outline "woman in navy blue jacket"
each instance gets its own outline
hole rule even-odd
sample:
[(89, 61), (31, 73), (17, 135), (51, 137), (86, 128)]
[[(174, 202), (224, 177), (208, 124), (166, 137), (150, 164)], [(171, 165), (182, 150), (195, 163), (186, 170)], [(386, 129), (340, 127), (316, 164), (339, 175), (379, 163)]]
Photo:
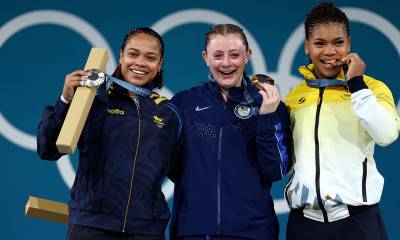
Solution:
[(183, 147), (179, 159), (180, 170), (176, 176), (173, 215), (171, 226), (171, 239), (278, 239), (279, 227), (270, 192), (272, 183), (283, 178), (289, 168), (288, 148), (287, 144), (288, 118), (287, 110), (281, 100), (276, 86), (261, 82), (257, 89), (245, 75), (245, 67), (251, 55), (246, 37), (241, 28), (231, 24), (221, 24), (213, 27), (206, 35), (203, 57), (211, 72), (208, 82), (175, 95), (172, 101), (178, 108), (183, 120)]
[[(69, 204), (70, 221), (67, 239), (163, 239), (170, 213), (160, 186), (172, 163), (174, 151), (177, 145), (180, 133), (180, 118), (173, 105), (150, 90), (162, 86), (162, 68), (164, 45), (160, 35), (149, 28), (137, 28), (128, 32), (121, 46), (119, 64), (113, 75), (115, 82), (106, 91), (105, 83), (98, 91), (78, 143), (79, 153), (79, 165), (71, 192), (71, 200)], [(37, 151), (42, 159), (56, 160), (63, 155), (57, 151), (55, 143), (76, 88), (81, 84), (82, 77), (91, 76), (89, 72), (78, 70), (66, 76), (62, 95), (53, 106), (46, 106), (39, 126), (37, 138)]]

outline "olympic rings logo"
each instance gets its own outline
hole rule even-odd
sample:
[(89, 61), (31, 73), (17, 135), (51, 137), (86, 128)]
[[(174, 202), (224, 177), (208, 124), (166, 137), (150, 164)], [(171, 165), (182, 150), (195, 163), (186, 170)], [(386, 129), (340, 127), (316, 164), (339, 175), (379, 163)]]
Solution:
[[(303, 25), (301, 23), (294, 31), (286, 42), (278, 61), (278, 68), (277, 72), (269, 72), (262, 51), (253, 35), (241, 24), (234, 19), (222, 13), (205, 9), (189, 9), (176, 12), (166, 16), (155, 23), (151, 27), (162, 35), (174, 28), (187, 24), (198, 23), (215, 24), (227, 22), (241, 26), (248, 37), (249, 44), (253, 50), (252, 60), (250, 61), (253, 71), (259, 73), (267, 72), (272, 78), (286, 80), (279, 85), (282, 96), (286, 95), (292, 87), (302, 80), (299, 77), (291, 75), (292, 65), (297, 51), (302, 47), (304, 35)], [(18, 32), (24, 29), (35, 25), (48, 24), (57, 25), (68, 28), (78, 33), (87, 40), (93, 46), (106, 48), (110, 54), (110, 60), (106, 67), (106, 72), (112, 72), (117, 64), (111, 48), (103, 37), (94, 27), (84, 20), (76, 16), (66, 12), (53, 10), (40, 10), (26, 13), (16, 17), (5, 24), (0, 28), (0, 48), (10, 38)], [(392, 44), (400, 56), (400, 33), (397, 28), (383, 17), (365, 9), (351, 7), (341, 8), (347, 15), (350, 21), (358, 22), (369, 26), (384, 34), (384, 35)], [(0, 112), (0, 134), (5, 138), (14, 144), (27, 150), (36, 151), (36, 137), (26, 133), (13, 126)], [(75, 171), (67, 154), (57, 161), (57, 166), (61, 176), (67, 186), (71, 189), (75, 176)], [(284, 199), (274, 199), (275, 209), (278, 214), (287, 213), (289, 210)], [(173, 183), (168, 180), (163, 184), (162, 189), (167, 200), (173, 196)], [(172, 97), (173, 93), (166, 87), (161, 90), (161, 94), (168, 97)], [(400, 113), (400, 101), (397, 102), (397, 112)]]

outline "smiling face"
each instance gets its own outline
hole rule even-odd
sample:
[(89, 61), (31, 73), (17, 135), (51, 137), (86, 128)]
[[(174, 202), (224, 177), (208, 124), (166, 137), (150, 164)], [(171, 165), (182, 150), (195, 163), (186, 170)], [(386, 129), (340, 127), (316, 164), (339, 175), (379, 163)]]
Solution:
[(315, 74), (317, 78), (333, 78), (339, 74), (341, 70), (341, 66), (334, 66), (333, 62), (339, 61), (346, 56), (349, 50), (350, 46), (350, 38), (347, 33), (346, 29), (343, 24), (335, 22), (331, 22), (327, 23), (322, 23), (315, 26), (310, 33), (309, 38), (305, 42), (305, 48), (306, 54), (310, 55), (311, 60), (315, 67)]
[(140, 33), (135, 35), (126, 42), (125, 48), (121, 50), (119, 63), (121, 64), (121, 73), (126, 81), (137, 86), (142, 86), (151, 81), (155, 78), (157, 74), (161, 69), (163, 60), (161, 56), (161, 46), (156, 38), (148, 34)]
[(203, 57), (209, 68), (212, 75), (221, 87), (225, 89), (236, 86), (241, 86), (241, 82), (245, 68), (245, 66), (251, 54), (250, 50), (246, 51), (246, 47), (240, 35), (235, 33), (229, 33), (224, 35), (220, 34), (215, 34), (211, 36), (206, 47), (206, 51), (203, 52)]

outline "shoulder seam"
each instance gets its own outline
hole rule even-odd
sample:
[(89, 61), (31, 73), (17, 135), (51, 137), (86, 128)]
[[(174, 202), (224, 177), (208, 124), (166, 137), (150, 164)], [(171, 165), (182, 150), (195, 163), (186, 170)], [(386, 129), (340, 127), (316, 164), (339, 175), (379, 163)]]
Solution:
[(161, 102), (167, 107), (172, 110), (175, 114), (177, 118), (179, 126), (178, 128), (178, 132), (177, 137), (179, 138), (180, 134), (181, 136), (182, 128), (182, 120), (178, 111), (178, 110), (175, 105), (168, 101), (163, 100), (165, 101)]

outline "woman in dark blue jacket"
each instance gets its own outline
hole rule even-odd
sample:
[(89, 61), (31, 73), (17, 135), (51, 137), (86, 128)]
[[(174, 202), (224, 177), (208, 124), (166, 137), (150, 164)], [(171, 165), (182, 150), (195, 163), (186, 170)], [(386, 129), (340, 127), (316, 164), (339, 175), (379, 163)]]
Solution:
[(211, 72), (209, 82), (174, 95), (172, 101), (178, 108), (183, 120), (183, 147), (179, 159), (181, 168), (176, 177), (171, 235), (172, 239), (278, 239), (279, 227), (270, 192), (272, 183), (283, 178), (289, 168), (288, 145), (287, 147), (288, 115), (287, 110), (281, 100), (276, 86), (260, 82), (257, 89), (245, 75), (245, 67), (251, 55), (247, 40), (241, 28), (231, 24), (221, 24), (213, 27), (206, 35), (203, 57)]
[[(163, 239), (170, 213), (160, 186), (172, 163), (174, 150), (176, 149), (180, 133), (180, 118), (173, 105), (150, 90), (162, 86), (162, 68), (164, 48), (163, 42), (159, 34), (149, 28), (136, 28), (127, 33), (121, 47), (119, 64), (113, 75), (115, 82), (109, 88), (104, 84), (99, 88), (78, 143), (79, 153), (79, 163), (74, 184), (71, 190), (71, 200), (69, 204), (70, 221), (67, 239)], [(81, 84), (82, 77), (91, 76), (89, 72), (78, 70), (66, 76), (62, 95), (53, 106), (46, 106), (39, 127), (37, 137), (37, 151), (42, 159), (57, 160), (63, 155), (57, 151), (55, 143), (77, 86)]]

